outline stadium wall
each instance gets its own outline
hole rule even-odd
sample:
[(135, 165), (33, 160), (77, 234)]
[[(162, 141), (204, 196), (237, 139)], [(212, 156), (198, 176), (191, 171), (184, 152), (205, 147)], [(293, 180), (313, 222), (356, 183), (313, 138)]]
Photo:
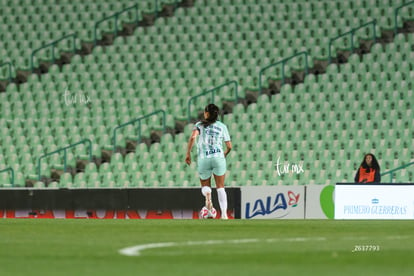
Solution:
[[(226, 188), (228, 199), (228, 218), (258, 219), (414, 219), (414, 183), (388, 183), (374, 184), (338, 183), (335, 185), (273, 186), (249, 186)], [(155, 188), (119, 189), (46, 189), (24, 188), (9, 188), (0, 190), (0, 218), (24, 218), (121, 219), (166, 219), (198, 219), (198, 213), (204, 204), (199, 188), (193, 188), (159, 189)], [(217, 196), (213, 196), (213, 203), (218, 210)]]
[[(156, 189), (152, 188), (145, 189), (141, 188), (133, 189), (47, 189), (25, 188), (0, 189), (0, 218), (127, 218), (188, 218), (198, 218), (198, 213), (204, 204), (203, 198), (199, 188)], [(228, 205), (229, 215), (233, 218), (240, 218), (240, 188), (226, 188), (228, 199)], [(213, 197), (213, 206), (219, 206), (217, 197)]]
[[(154, 188), (118, 189), (47, 189), (25, 188), (9, 188), (0, 190), (0, 218), (117, 218), (121, 219), (152, 218), (176, 218), (185, 219), (198, 218), (198, 212), (204, 204), (199, 188), (180, 188), (172, 189), (166, 188), (158, 189)], [(319, 185), (309, 185), (305, 186), (259, 186), (230, 187), (226, 188), (228, 199), (229, 218), (258, 219), (293, 219), (316, 218), (320, 219), (333, 218), (333, 186)], [(218, 208), (217, 196), (213, 196), (213, 204)]]

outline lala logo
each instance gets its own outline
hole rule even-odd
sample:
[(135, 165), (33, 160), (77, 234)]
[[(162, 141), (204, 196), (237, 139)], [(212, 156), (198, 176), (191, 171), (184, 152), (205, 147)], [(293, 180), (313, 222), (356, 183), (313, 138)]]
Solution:
[(253, 208), (250, 202), (246, 203), (246, 218), (249, 219), (261, 215), (263, 216), (268, 215), (275, 213), (279, 211), (280, 214), (276, 215), (276, 217), (283, 217), (290, 213), (285, 211), (290, 207), (295, 207), (298, 205), (300, 194), (296, 194), (289, 190), (287, 193), (288, 202), (284, 194), (285, 193), (280, 193), (276, 194), (273, 199), (271, 196), (266, 197), (266, 200), (258, 199), (253, 203)]
[(288, 191), (289, 203), (292, 207), (296, 207), (298, 203), (300, 195), (301, 194), (295, 195), (292, 191)]

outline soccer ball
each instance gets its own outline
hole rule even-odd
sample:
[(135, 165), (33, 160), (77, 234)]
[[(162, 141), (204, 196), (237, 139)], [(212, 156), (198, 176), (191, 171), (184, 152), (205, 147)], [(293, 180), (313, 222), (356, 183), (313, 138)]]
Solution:
[(217, 214), (217, 212), (214, 206), (210, 212), (209, 211), (205, 205), (201, 210), (199, 214), (199, 218), (202, 219), (212, 219), (216, 218)]

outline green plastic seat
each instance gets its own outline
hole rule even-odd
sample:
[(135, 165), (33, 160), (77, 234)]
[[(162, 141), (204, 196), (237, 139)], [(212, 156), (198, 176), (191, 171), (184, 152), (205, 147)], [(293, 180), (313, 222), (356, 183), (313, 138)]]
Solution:
[(71, 174), (69, 173), (63, 173), (60, 177), (59, 186), (63, 188), (67, 188), (72, 186), (73, 179)]

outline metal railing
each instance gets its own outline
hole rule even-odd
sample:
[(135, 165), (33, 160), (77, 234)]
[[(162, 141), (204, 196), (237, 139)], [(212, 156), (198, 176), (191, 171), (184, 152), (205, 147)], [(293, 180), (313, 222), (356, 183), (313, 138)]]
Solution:
[(94, 28), (94, 44), (96, 47), (98, 39), (97, 36), (97, 31), (100, 24), (113, 18), (115, 20), (113, 32), (114, 35), (117, 36), (118, 30), (118, 24), (119, 16), (127, 11), (135, 9), (135, 21), (137, 25), (139, 21), (138, 8), (138, 4), (136, 4), (132, 6), (124, 9), (111, 15), (104, 18), (96, 22)]
[(67, 38), (73, 37), (72, 38), (73, 50), (72, 50), (74, 54), (76, 51), (76, 41), (77, 35), (76, 33), (72, 33), (64, 36), (52, 42), (42, 46), (32, 51), (30, 59), (31, 63), (31, 71), (33, 74), (34, 66), (34, 55), (41, 50), (50, 47), (52, 47), (52, 62), (54, 63), (56, 58), (55, 57), (55, 48), (58, 43)]
[(351, 35), (351, 50), (353, 53), (354, 47), (354, 40), (355, 32), (367, 26), (372, 24), (373, 26), (373, 36), (374, 44), (376, 41), (376, 19), (375, 19), (371, 21), (354, 28), (347, 32), (341, 34), (336, 37), (332, 38), (329, 40), (328, 53), (328, 57), (329, 65), (332, 61), (332, 52), (331, 50), (333, 42), (339, 39), (348, 35)]
[(64, 172), (66, 172), (67, 168), (67, 150), (71, 148), (73, 148), (81, 144), (86, 144), (86, 143), (90, 146), (88, 147), (89, 155), (89, 161), (93, 160), (92, 159), (92, 143), (90, 139), (84, 139), (78, 142), (59, 149), (49, 153), (47, 153), (38, 158), (38, 169), (37, 167), (38, 174), (38, 180), (41, 180), (41, 160), (49, 156), (56, 154), (58, 154), (63, 151), (64, 153)]
[(141, 140), (141, 120), (145, 119), (152, 116), (159, 114), (157, 113), (162, 113), (163, 118), (162, 123), (162, 132), (165, 133), (166, 125), (166, 114), (164, 110), (158, 110), (151, 113), (138, 118), (125, 123), (118, 126), (114, 128), (113, 133), (113, 152), (116, 152), (117, 132), (118, 130), (127, 126), (135, 124), (137, 122), (139, 122), (137, 132), (138, 132), (137, 137), (137, 141), (140, 142)]
[(298, 56), (304, 55), (305, 57), (305, 70), (306, 76), (308, 73), (308, 53), (305, 51), (303, 51), (295, 54), (280, 61), (269, 65), (261, 69), (259, 73), (259, 91), (261, 95), (262, 93), (263, 88), (262, 81), (263, 73), (270, 68), (278, 66), (280, 64), (282, 64), (282, 84), (284, 84), (285, 78), (285, 66), (288, 61)]
[(391, 170), (383, 173), (382, 172), (381, 176), (384, 176), (388, 174), (390, 175), (390, 183), (393, 183), (393, 179), (394, 175), (395, 172), (406, 168), (412, 165), (414, 165), (414, 162), (413, 162), (406, 164)]
[[(95, 21), (94, 32), (94, 46), (96, 46), (97, 45), (98, 37), (97, 31), (100, 24), (104, 22), (114, 18), (115, 22), (114, 23), (113, 33), (116, 37), (117, 36), (118, 30), (118, 24), (119, 16), (127, 11), (135, 9), (135, 23), (138, 24), (139, 22), (139, 10), (138, 3), (134, 5), (129, 7), (115, 13), (100, 20), (96, 22)], [(154, 10), (155, 18), (158, 18), (158, 12), (160, 4), (159, 5), (159, 0), (154, 0), (154, 6), (155, 6)], [(175, 0), (174, 3), (174, 11), (178, 6), (179, 1)]]
[[(15, 175), (13, 168), (10, 167), (2, 170), (0, 170), (0, 173), (10, 172), (10, 183), (12, 186), (13, 187), (14, 187), (14, 183)], [(4, 184), (6, 183), (2, 183), (0, 184)]]
[(397, 34), (398, 30), (398, 14), (400, 10), (401, 9), (409, 5), (410, 5), (414, 4), (414, 1), (410, 1), (412, 2), (405, 3), (395, 9), (395, 18), (394, 22), (395, 22), (394, 34)]
[(235, 93), (235, 97), (234, 101), (237, 102), (238, 98), (238, 83), (235, 81), (229, 81), (209, 90), (203, 92), (190, 98), (188, 101), (187, 111), (188, 119), (189, 123), (191, 120), (191, 102), (198, 98), (206, 95), (210, 93), (211, 93), (211, 103), (213, 103), (215, 102), (214, 98), (215, 94), (216, 91), (226, 86), (233, 85), (234, 85)]
[(9, 81), (10, 83), (12, 80), (12, 66), (11, 62), (5, 62), (1, 64), (0, 63), (0, 68), (7, 65), (8, 67), (8, 78), (7, 78)]
[[(154, 3), (155, 1), (155, 17), (158, 18), (159, 2), (159, 0), (155, 0)], [(174, 11), (178, 6), (179, 1), (177, 0), (175, 0), (174, 3)]]

